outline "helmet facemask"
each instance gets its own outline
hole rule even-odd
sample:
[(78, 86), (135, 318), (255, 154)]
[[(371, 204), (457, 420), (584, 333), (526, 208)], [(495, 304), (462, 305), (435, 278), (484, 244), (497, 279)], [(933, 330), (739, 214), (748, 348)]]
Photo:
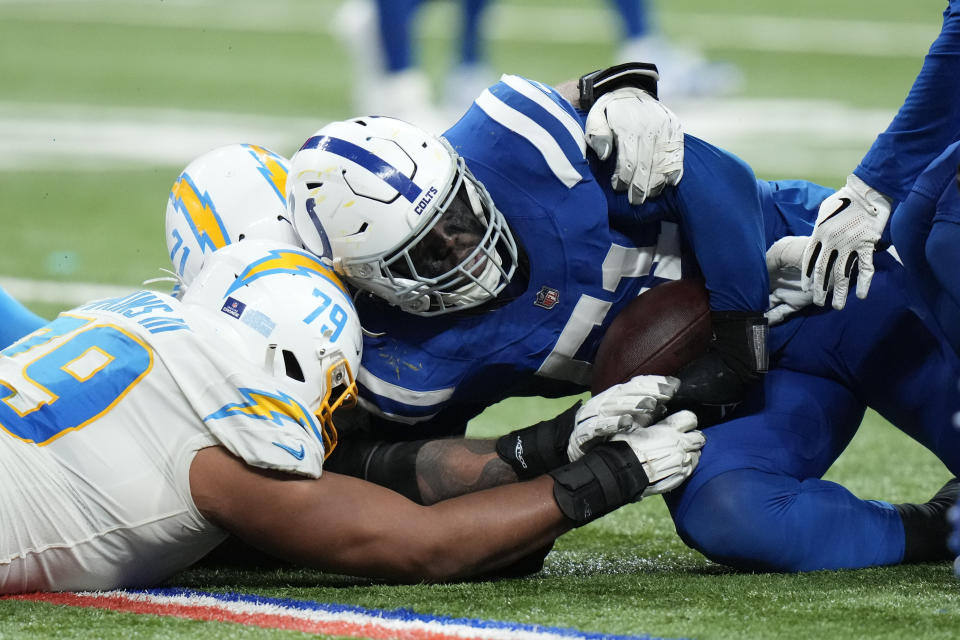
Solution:
[[(321, 362), (320, 367), (324, 369), (324, 384), (319, 388), (324, 392), (309, 403), (314, 416), (319, 424), (319, 430), (313, 426), (314, 435), (324, 443), (325, 459), (329, 457), (338, 444), (338, 433), (332, 417), (336, 410), (341, 408), (348, 409), (356, 406), (358, 395), (357, 385), (349, 363), (339, 349), (328, 353), (324, 346), (317, 350), (316, 356)], [(302, 393), (306, 391), (302, 384), (307, 383), (302, 367), (294, 351), (282, 348), (277, 344), (268, 344), (264, 367), (267, 373), (282, 379), (289, 379)], [(308, 387), (316, 389), (319, 385), (313, 384)]]
[(334, 363), (326, 372), (326, 391), (315, 414), (322, 427), (322, 435), (327, 456), (334, 450), (338, 442), (338, 434), (333, 421), (333, 413), (339, 409), (348, 409), (356, 406), (358, 397), (358, 391), (354, 376), (347, 361), (343, 359)]
[[(441, 139), (456, 162), (456, 171), (452, 182), (425, 214), (427, 220), (423, 227), (404, 244), (389, 255), (374, 261), (343, 261), (340, 265), (353, 285), (377, 294), (410, 313), (425, 316), (439, 315), (478, 306), (492, 300), (508, 285), (517, 267), (517, 249), (515, 240), (502, 214), (495, 206), (485, 187), (474, 177), (460, 157)], [(452, 235), (457, 235), (457, 253), (450, 246)], [(468, 240), (473, 248), (463, 247)]]

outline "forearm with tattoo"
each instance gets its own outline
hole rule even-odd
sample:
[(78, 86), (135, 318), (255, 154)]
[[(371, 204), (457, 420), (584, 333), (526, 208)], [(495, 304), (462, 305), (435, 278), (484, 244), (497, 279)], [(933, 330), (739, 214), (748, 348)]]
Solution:
[(517, 482), (518, 477), (511, 467), (498, 456), (495, 449), (496, 441), (457, 438), (427, 441), (418, 452), (416, 462), (416, 477), (422, 503), (428, 505), (446, 499), (505, 484)]

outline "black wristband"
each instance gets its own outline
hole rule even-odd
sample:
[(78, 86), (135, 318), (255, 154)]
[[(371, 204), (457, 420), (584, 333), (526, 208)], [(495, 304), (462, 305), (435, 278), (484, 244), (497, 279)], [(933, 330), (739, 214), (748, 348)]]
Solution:
[(650, 483), (641, 463), (629, 445), (622, 441), (611, 441), (597, 445), (579, 460), (548, 473), (554, 478), (554, 497), (563, 515), (580, 526), (606, 514), (623, 505), (637, 500)]
[(513, 468), (520, 480), (530, 479), (562, 466), (569, 462), (566, 452), (570, 436), (574, 427), (575, 416), (582, 403), (579, 402), (554, 418), (540, 422), (534, 425), (508, 433), (498, 439), (496, 443), (496, 451), (499, 457)]
[(655, 64), (638, 62), (628, 62), (592, 72), (584, 75), (578, 80), (579, 108), (584, 111), (588, 111), (599, 97), (606, 93), (622, 87), (633, 87), (646, 91), (654, 98), (658, 98), (657, 85), (659, 75)]

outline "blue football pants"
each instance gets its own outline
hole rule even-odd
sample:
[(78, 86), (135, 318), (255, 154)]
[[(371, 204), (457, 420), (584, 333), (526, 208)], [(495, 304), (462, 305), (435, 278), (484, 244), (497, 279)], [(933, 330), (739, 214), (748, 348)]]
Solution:
[(936, 454), (954, 474), (960, 475), (960, 436), (950, 421), (960, 402), (954, 386), (960, 374), (960, 362), (917, 296), (912, 293), (904, 269), (887, 254), (876, 255), (877, 272), (869, 295), (864, 301), (851, 297), (843, 311), (813, 309), (772, 329), (772, 369), (728, 422), (708, 428), (701, 461), (688, 483), (666, 497), (678, 532), (685, 542), (713, 560), (739, 568), (784, 571), (853, 568), (898, 563), (904, 555), (904, 531), (898, 512), (888, 503), (858, 499), (843, 487), (820, 479), (853, 437), (868, 405)]

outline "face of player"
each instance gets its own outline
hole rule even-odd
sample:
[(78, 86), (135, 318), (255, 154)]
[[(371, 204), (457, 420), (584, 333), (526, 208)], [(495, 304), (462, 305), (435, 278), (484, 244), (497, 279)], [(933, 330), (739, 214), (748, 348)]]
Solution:
[[(473, 211), (462, 187), (454, 201), (424, 238), (410, 250), (410, 256), (420, 275), (429, 278), (434, 278), (449, 272), (470, 258), (471, 253), (475, 252), (483, 240), (486, 231), (483, 224)], [(485, 256), (479, 252), (468, 267), (476, 277), (484, 270)]]

